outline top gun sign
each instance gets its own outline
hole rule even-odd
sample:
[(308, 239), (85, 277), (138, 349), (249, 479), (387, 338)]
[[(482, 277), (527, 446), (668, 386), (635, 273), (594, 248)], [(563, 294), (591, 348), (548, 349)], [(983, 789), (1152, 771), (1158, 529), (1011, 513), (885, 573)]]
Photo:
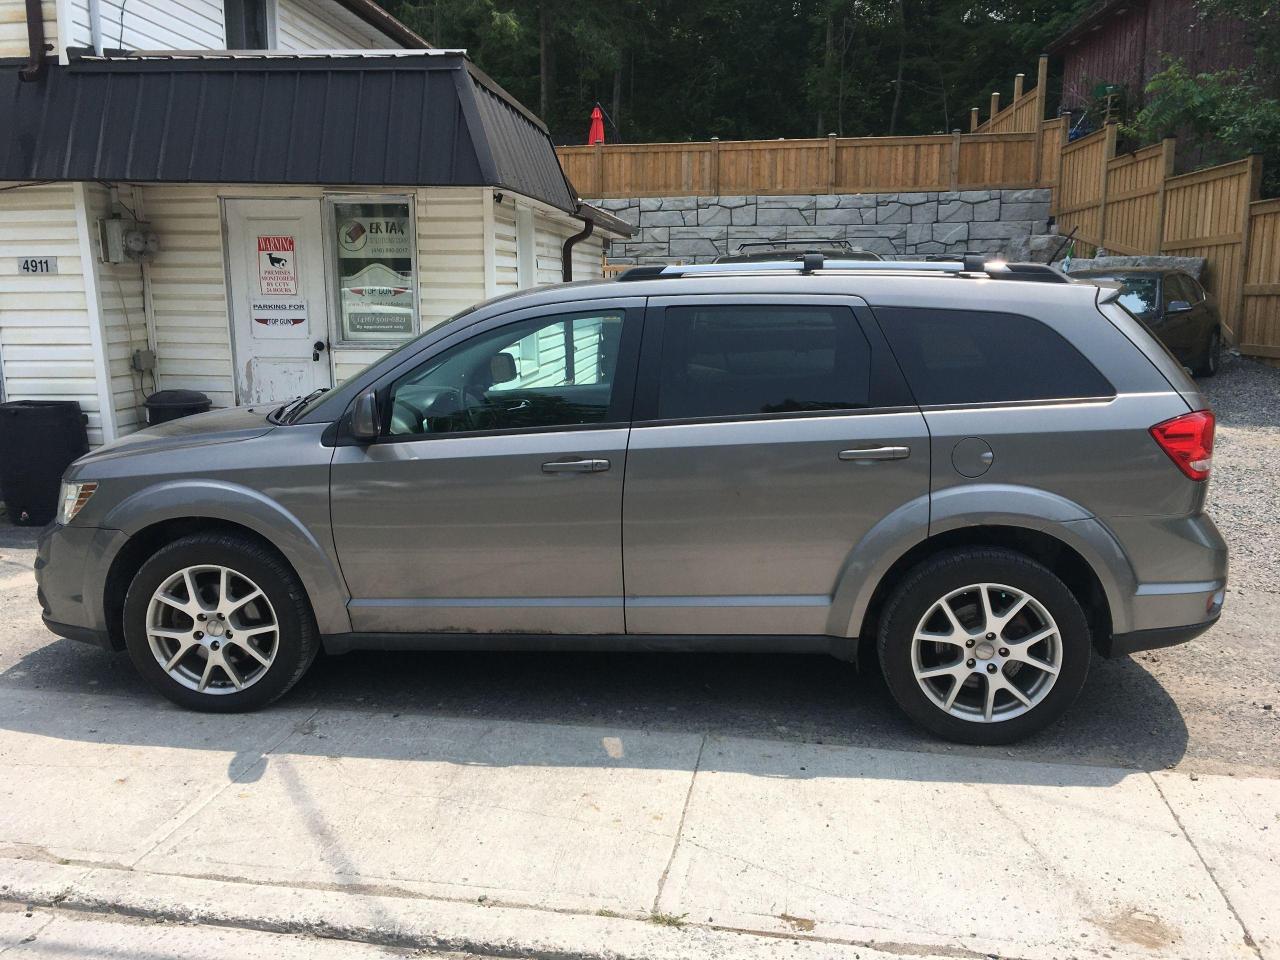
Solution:
[(295, 238), (291, 236), (257, 236), (259, 282), (260, 294), (267, 296), (298, 296), (298, 280), (295, 253)]

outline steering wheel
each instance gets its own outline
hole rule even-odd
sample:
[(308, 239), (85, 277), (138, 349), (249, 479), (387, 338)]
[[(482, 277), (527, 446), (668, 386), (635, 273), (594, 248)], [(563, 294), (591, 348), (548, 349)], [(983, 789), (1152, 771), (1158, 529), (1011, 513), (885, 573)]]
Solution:
[(474, 430), (485, 429), (481, 422), (481, 417), (488, 405), (487, 399), (482, 391), (469, 384), (463, 386), (459, 392), (460, 406), (469, 429)]

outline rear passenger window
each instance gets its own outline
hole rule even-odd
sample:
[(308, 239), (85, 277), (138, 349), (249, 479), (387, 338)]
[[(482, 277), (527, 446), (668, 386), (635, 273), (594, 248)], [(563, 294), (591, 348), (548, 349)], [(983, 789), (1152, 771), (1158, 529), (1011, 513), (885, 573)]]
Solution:
[(723, 305), (667, 308), (664, 319), (657, 418), (674, 419), (854, 409), (870, 406), (871, 349), (852, 311), (843, 307)]
[(1103, 397), (1115, 396), (1115, 389), (1077, 349), (1053, 329), (1029, 317), (1005, 313), (894, 308), (877, 308), (876, 314), (920, 405), (944, 405)]

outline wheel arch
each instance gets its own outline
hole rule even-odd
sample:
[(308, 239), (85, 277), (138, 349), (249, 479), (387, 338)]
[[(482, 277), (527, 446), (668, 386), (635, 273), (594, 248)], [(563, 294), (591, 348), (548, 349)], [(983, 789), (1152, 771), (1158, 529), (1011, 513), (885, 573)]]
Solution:
[(917, 542), (897, 557), (870, 591), (861, 620), (855, 626), (855, 635), (863, 642), (874, 641), (880, 614), (897, 585), (920, 563), (941, 552), (958, 548), (1000, 547), (1021, 553), (1043, 564), (1056, 574), (1079, 600), (1087, 618), (1095, 647), (1112, 634), (1115, 621), (1114, 603), (1093, 563), (1067, 539), (1034, 527), (1007, 523), (961, 525), (937, 532)]
[[(350, 622), (346, 607), (347, 590), (335, 562), (306, 525), (278, 503), (253, 490), (223, 483), (189, 482), (142, 489), (117, 505), (104, 520), (105, 525), (128, 535), (110, 561), (103, 588), (103, 606), (110, 643), (117, 650), (123, 646), (122, 618), (125, 593), (139, 567), (157, 550), (181, 537), (197, 533), (220, 532), (241, 537), (271, 550), (287, 564), (303, 583), (321, 634), (349, 632)], [(327, 521), (327, 500), (324, 515)]]

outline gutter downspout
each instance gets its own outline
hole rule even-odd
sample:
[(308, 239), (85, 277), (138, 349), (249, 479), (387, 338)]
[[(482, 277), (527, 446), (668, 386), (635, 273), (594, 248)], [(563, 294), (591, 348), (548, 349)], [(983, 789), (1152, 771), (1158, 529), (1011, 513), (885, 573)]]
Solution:
[(572, 257), (572, 250), (577, 243), (590, 237), (593, 233), (595, 224), (592, 220), (583, 218), (584, 226), (582, 230), (566, 239), (562, 247), (562, 281), (571, 282), (573, 278)]
[(45, 35), (41, 0), (26, 0), (25, 4), (29, 47), (29, 61), (20, 71), (20, 76), (23, 81), (35, 81), (41, 78), (45, 68)]

